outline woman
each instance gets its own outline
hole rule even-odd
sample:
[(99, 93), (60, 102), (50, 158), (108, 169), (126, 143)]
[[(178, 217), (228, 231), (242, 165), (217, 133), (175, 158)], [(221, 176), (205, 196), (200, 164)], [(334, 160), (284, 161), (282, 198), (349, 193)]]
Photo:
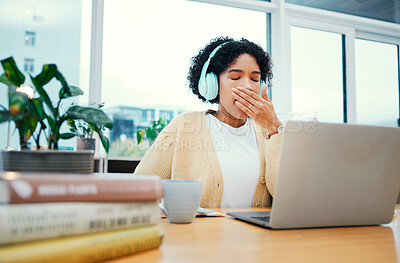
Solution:
[(272, 66), (270, 56), (259, 46), (245, 39), (237, 40), (222, 37), (211, 40), (192, 60), (188, 75), (189, 86), (193, 93), (204, 102), (218, 103), (218, 111), (194, 112), (184, 113), (176, 117), (159, 135), (136, 169), (134, 174), (148, 174), (159, 175), (163, 179), (197, 179), (202, 181), (202, 207), (218, 207), (269, 206), (274, 190), (276, 169), (280, 146), (281, 136), (277, 130), (282, 124), (277, 117), (273, 106), (266, 93), (267, 87), (261, 82), (272, 79)]

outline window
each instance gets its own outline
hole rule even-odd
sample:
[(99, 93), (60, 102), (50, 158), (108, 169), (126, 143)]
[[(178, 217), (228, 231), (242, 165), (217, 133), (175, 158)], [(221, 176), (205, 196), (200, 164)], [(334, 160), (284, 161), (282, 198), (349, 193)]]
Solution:
[[(25, 73), (26, 83), (31, 85), (28, 73), (34, 76), (40, 73), (44, 64), (55, 63), (70, 85), (79, 86), (84, 90), (85, 96), (79, 96), (81, 105), (87, 105), (88, 98), (90, 47), (91, 11), (91, 1), (81, 0), (66, 1), (62, 0), (14, 0), (7, 2), (6, 8), (0, 8), (0, 35), (8, 41), (0, 41), (0, 60), (13, 56), (19, 69)], [(53, 101), (58, 96), (59, 83), (51, 81), (45, 88)], [(14, 150), (19, 148), (18, 132), (15, 132), (14, 123), (10, 122), (11, 138), (10, 145)], [(4, 84), (0, 83), (0, 104), (8, 107), (8, 95)], [(60, 140), (60, 146), (66, 148), (76, 147), (76, 139)], [(0, 135), (8, 134), (8, 123), (0, 123)], [(7, 148), (7, 136), (0, 136), (0, 149)], [(43, 135), (41, 144), (47, 144)], [(0, 68), (0, 74), (4, 74), (1, 66)], [(38, 42), (37, 36), (41, 36)], [(66, 126), (62, 129), (68, 130)]]
[(25, 58), (24, 61), (24, 71), (28, 73), (34, 73), (34, 62), (35, 60), (31, 58)]
[(343, 73), (342, 50), (342, 35), (340, 34), (292, 26), (291, 31), (292, 91), (292, 112), (293, 118), (300, 119), (316, 118), (318, 121), (339, 122), (344, 122), (343, 95)]
[(357, 122), (363, 124), (390, 126), (397, 126), (399, 117), (399, 74), (397, 45), (390, 44), (360, 39), (356, 39), (355, 44), (356, 78), (356, 102)]
[[(102, 98), (105, 103), (106, 109), (123, 105), (129, 107), (142, 109), (141, 120), (133, 125), (149, 123), (160, 118), (170, 120), (180, 112), (196, 110), (204, 110), (216, 107), (203, 103), (194, 95), (189, 90), (186, 84), (186, 79), (191, 57), (197, 54), (198, 50), (213, 38), (221, 36), (229, 36), (237, 39), (243, 37), (260, 44), (266, 49), (268, 14), (264, 12), (254, 11), (191, 1), (171, 0), (132, 1), (128, 0), (105, 0), (104, 12), (103, 45)], [(123, 33), (115, 28), (127, 28)], [(118, 144), (112, 140), (111, 144)]]
[[(349, 111), (349, 121), (357, 119), (359, 123), (386, 125), (394, 125), (399, 116), (398, 66), (399, 58), (395, 45), (359, 39), (354, 41), (354, 36), (369, 39), (359, 32), (400, 39), (399, 26), (399, 1), (386, 1), (387, 7), (371, 1), (356, 3), (356, 11), (369, 10), (369, 14), (349, 12), (350, 2), (337, 7), (336, 2), (308, 0), (261, 1), (229, 0), (214, 1), (164, 0), (134, 1), (126, 0), (104, 0), (104, 10), (96, 7), (92, 17), (104, 21), (103, 28), (97, 24), (93, 27), (103, 29), (103, 42), (102, 55), (93, 58), (102, 58), (102, 73), (94, 76), (98, 83), (102, 74), (102, 87), (93, 85), (94, 93), (102, 94), (100, 102), (105, 102), (105, 110), (119, 125), (114, 133), (107, 134), (111, 139), (111, 145), (118, 141), (131, 141), (124, 153), (137, 146), (135, 132), (150, 126), (150, 121), (175, 116), (185, 111), (202, 110), (215, 107), (201, 102), (187, 89), (186, 76), (191, 57), (212, 38), (218, 36), (244, 37), (262, 45), (267, 50), (272, 50), (274, 77), (273, 101), (279, 114), (286, 115), (292, 112), (299, 117), (316, 117), (321, 121), (341, 122), (346, 120), (346, 106)], [(0, 9), (0, 34), (7, 37), (7, 41), (0, 42), (0, 59), (13, 55), (21, 71), (39, 73), (44, 63), (56, 63), (71, 85), (80, 86), (86, 93), (80, 97), (80, 104), (88, 103), (91, 32), (92, 3), (100, 3), (94, 0), (15, 0), (7, 2), (7, 8)], [(316, 27), (336, 31), (335, 27), (345, 27), (341, 34), (298, 27), (299, 25), (311, 28)], [(0, 105), (7, 105), (7, 90), (0, 85)], [(308, 21), (293, 27), (286, 26), (290, 19), (300, 19)], [(11, 142), (11, 148), (18, 148), (18, 135), (14, 131)], [(75, 145), (74, 139), (60, 142), (62, 146), (71, 147)], [(8, 140), (0, 135), (0, 148), (5, 148)], [(7, 123), (1, 123), (0, 134), (7, 134)], [(390, 23), (357, 17), (357, 15), (393, 22)], [(117, 146), (111, 156), (120, 154)], [(374, 63), (366, 63), (367, 56), (373, 59)], [(373, 66), (378, 64), (382, 66), (383, 72)], [(51, 96), (57, 96), (56, 92), (49, 91)], [(292, 37), (290, 42), (286, 41), (288, 34)], [(344, 54), (344, 43), (348, 54)], [(355, 43), (355, 57), (352, 51)], [(321, 9), (335, 11), (329, 13)], [(292, 92), (291, 98), (285, 95)], [(141, 154), (147, 150), (142, 147)], [(343, 74), (345, 67), (348, 75)], [(220, 5), (205, 2), (221, 3)], [(327, 25), (319, 27), (319, 23)], [(291, 70), (291, 76), (286, 75)]]
[(35, 46), (36, 38), (36, 33), (34, 32), (29, 31), (25, 31), (25, 46)]
[(155, 119), (155, 109), (151, 109), (141, 108), (139, 110), (141, 118), (140, 122), (147, 122), (154, 121)]
[(118, 116), (113, 118), (113, 120), (114, 126), (111, 132), (111, 139), (115, 141), (119, 139), (123, 136), (123, 138), (133, 138), (134, 133), (133, 131), (134, 125), (134, 121), (130, 119), (126, 119), (120, 118)]
[(174, 115), (174, 112), (173, 111), (161, 110), (160, 109), (159, 116), (159, 117), (165, 121), (170, 121)]

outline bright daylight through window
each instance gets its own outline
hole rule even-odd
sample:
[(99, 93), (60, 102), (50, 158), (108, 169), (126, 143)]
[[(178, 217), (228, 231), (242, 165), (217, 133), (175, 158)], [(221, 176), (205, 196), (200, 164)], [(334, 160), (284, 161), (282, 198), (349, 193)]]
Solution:
[(399, 76), (397, 46), (395, 45), (360, 39), (356, 39), (355, 44), (356, 72), (356, 87), (357, 109), (357, 122), (363, 124), (390, 126), (396, 127), (399, 116)]
[(342, 35), (340, 34), (316, 30), (297, 27), (291, 27), (291, 61), (292, 65), (291, 69), (292, 77), (292, 114), (294, 119), (302, 119), (315, 118), (319, 121), (339, 122), (343, 122), (343, 74), (342, 51)]
[(110, 117), (114, 120), (114, 128), (111, 132), (110, 137), (112, 143), (110, 151), (110, 156), (142, 156), (147, 151), (148, 145), (147, 141), (137, 145), (136, 140), (136, 130), (150, 126), (152, 121), (162, 119), (166, 122), (183, 111), (202, 110), (216, 107), (208, 104), (204, 104), (190, 92), (186, 84), (186, 78), (190, 63), (190, 58), (211, 39), (220, 36), (228, 36), (238, 39), (243, 37), (260, 44), (265, 50), (267, 39), (267, 13), (223, 6), (201, 3), (192, 1), (170, 0), (139, 1), (121, 0), (106, 0), (104, 12), (102, 100), (105, 104), (105, 108)]
[[(0, 0), (0, 34), (3, 38), (0, 42), (0, 61), (12, 56), (20, 70), (25, 74), (25, 83), (31, 85), (28, 73), (35, 77), (41, 72), (44, 64), (56, 64), (59, 70), (68, 81), (69, 85), (78, 86), (86, 93), (82, 96), (73, 100), (83, 106), (87, 106), (88, 101), (89, 81), (90, 41), (91, 19), (91, 1), (85, 0), (16, 0), (10, 1)], [(0, 126), (0, 148), (3, 149), (9, 146), (13, 149), (19, 149), (19, 141), (18, 132), (15, 128), (14, 122), (2, 122)], [(56, 101), (58, 97), (59, 83), (53, 79), (46, 88), (52, 101)], [(0, 105), (8, 105), (7, 85), (0, 83)], [(76, 149), (76, 138), (65, 140), (60, 140), (60, 149)], [(46, 145), (46, 139), (42, 132), (41, 144)], [(66, 124), (62, 131), (68, 131)], [(8, 133), (10, 137), (10, 145), (8, 145)], [(28, 146), (33, 147), (31, 139)], [(4, 73), (1, 69), (0, 75)]]

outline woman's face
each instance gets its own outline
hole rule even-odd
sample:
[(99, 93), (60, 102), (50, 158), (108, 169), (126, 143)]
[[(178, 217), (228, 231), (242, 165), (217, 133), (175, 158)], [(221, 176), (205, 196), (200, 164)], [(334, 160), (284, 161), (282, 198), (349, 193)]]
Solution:
[(225, 71), (220, 74), (219, 79), (219, 103), (234, 117), (238, 119), (245, 119), (249, 116), (240, 109), (235, 104), (235, 100), (232, 95), (232, 88), (238, 86), (252, 90), (257, 93), (259, 92), (260, 84), (260, 80), (261, 74), (259, 66), (256, 61), (254, 57), (246, 53), (239, 56), (236, 60), (236, 62), (229, 66)]

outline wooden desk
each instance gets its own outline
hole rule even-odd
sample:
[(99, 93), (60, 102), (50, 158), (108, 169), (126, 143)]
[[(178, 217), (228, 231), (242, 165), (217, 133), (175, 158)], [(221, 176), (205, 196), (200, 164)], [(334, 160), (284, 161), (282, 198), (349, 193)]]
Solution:
[[(193, 224), (170, 224), (164, 218), (161, 224), (165, 232), (164, 241), (160, 248), (113, 260), (113, 262), (169, 262), (173, 263), (188, 262), (312, 262), (400, 262), (400, 205), (397, 205), (395, 218), (390, 224), (382, 226), (329, 228), (293, 230), (270, 230), (235, 220), (229, 217), (207, 218), (196, 218)], [(247, 208), (243, 209), (221, 209), (224, 213), (230, 211), (260, 211), (264, 209)]]

